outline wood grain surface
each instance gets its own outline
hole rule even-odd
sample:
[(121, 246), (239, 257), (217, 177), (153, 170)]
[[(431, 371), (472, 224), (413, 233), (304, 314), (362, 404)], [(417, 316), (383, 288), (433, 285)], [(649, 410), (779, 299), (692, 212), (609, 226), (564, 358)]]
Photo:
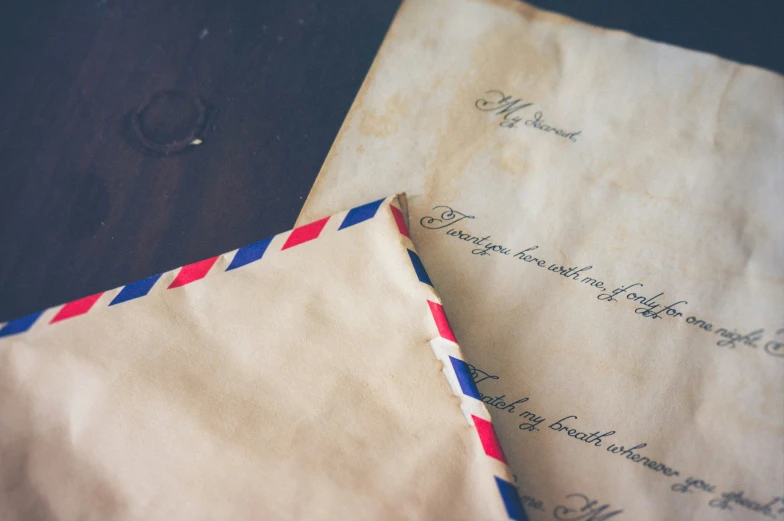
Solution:
[[(106, 1), (67, 1), (22, 5), (3, 22), (0, 93), (0, 322), (239, 247), (292, 227), (306, 195), (394, 15), (397, 1), (366, 2), (177, 0)], [(200, 145), (166, 156), (146, 150), (131, 131), (130, 114), (152, 94), (171, 89), (202, 98), (213, 111)]]

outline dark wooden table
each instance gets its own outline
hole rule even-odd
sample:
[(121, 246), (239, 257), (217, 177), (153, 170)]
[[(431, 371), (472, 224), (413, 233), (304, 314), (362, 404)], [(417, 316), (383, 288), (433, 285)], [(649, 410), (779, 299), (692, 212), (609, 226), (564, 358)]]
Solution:
[[(0, 22), (0, 322), (242, 246), (291, 227), (397, 7), (398, 0), (343, 1), (295, 0), (56, 0), (6, 3)], [(778, 1), (721, 3), (716, 1), (647, 3), (616, 0), (597, 2), (536, 2), (603, 25), (628, 29), (646, 36), (781, 70), (781, 17), (772, 12)], [(182, 144), (191, 128), (198, 128), (203, 143), (165, 156), (145, 146), (133, 132), (134, 111), (154, 94), (173, 89), (180, 94), (168, 98), (169, 106), (155, 98), (142, 114), (143, 134)], [(205, 123), (194, 125), (199, 99), (204, 101)]]

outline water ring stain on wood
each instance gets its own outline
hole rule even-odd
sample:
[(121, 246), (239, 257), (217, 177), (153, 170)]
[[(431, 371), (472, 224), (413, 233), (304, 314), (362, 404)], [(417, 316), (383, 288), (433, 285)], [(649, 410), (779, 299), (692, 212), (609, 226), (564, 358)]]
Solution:
[(170, 154), (180, 152), (191, 146), (201, 144), (202, 135), (206, 127), (208, 111), (206, 105), (202, 99), (197, 96), (177, 90), (167, 90), (155, 93), (136, 108), (132, 115), (131, 122), (134, 133), (139, 141), (145, 149), (162, 154)]

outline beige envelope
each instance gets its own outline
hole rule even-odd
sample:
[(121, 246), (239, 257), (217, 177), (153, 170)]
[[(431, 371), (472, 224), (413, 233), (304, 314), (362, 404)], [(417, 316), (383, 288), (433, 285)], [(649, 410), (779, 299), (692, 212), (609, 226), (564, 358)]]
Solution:
[(397, 198), (388, 198), (321, 220), (232, 252), (16, 320), (0, 327), (0, 520), (225, 520), (526, 519), (502, 451), (431, 283), (410, 241)]
[(413, 238), (450, 313), (458, 337), (474, 368), (478, 388), (490, 408), (531, 520), (675, 520), (784, 519), (784, 165), (784, 79), (771, 72), (597, 28), (509, 0), (405, 0), (341, 131), (301, 215), (301, 223), (388, 192), (407, 191)]

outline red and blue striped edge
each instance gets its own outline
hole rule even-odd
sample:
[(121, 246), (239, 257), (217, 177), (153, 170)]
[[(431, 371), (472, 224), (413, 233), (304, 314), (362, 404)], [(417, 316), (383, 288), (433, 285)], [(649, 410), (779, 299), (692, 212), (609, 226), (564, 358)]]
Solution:
[[(385, 201), (389, 202), (388, 206), (400, 234), (408, 240), (407, 253), (415, 275), (419, 281), (431, 287), (434, 300), (426, 300), (442, 343), (431, 341), (431, 346), (437, 357), (444, 362), (444, 373), (454, 393), (461, 398), (461, 406), (468, 422), (474, 426), (481, 446), (488, 457), (502, 466), (499, 473), (511, 476), (506, 459), (487, 410), (480, 397), (467, 363), (463, 361), (463, 357), (445, 313), (423, 264), (413, 249), (413, 244), (401, 210), (391, 203), (399, 196), (392, 196), (356, 207), (343, 214), (334, 215), (293, 229), (280, 235), (288, 234), (279, 250), (283, 251), (318, 239), (329, 221), (342, 218), (338, 232), (374, 218)], [(96, 305), (104, 294), (117, 291), (113, 298), (103, 300), (105, 306), (110, 307), (147, 296), (164, 273), (160, 273), (112, 290), (91, 295), (10, 321), (0, 327), (0, 339), (28, 332), (48, 310), (56, 310), (46, 325), (53, 325), (64, 320), (72, 319), (96, 309)], [(206, 259), (172, 270), (177, 274), (165, 290), (174, 290), (198, 281), (206, 277), (221, 256), (234, 256), (225, 271), (231, 271), (261, 260), (269, 248), (275, 237), (270, 237), (228, 253)], [(515, 521), (529, 521), (515, 485), (507, 479), (494, 475), (495, 483), (509, 518)]]
[[(444, 365), (443, 372), (455, 395), (461, 398), (461, 407), (468, 423), (474, 426), (480, 443), (486, 455), (499, 464), (500, 473), (511, 476), (506, 457), (494, 428), (488, 411), (475, 384), (469, 365), (465, 362), (453, 331), (448, 321), (443, 305), (435, 301), (427, 300), (429, 310), (438, 332), (438, 338), (429, 342), (436, 356)], [(517, 521), (529, 521), (520, 498), (517, 488), (512, 482), (494, 474), (494, 480), (509, 519)], [(433, 296), (437, 298), (432, 282), (416, 252), (409, 248), (407, 252), (414, 272), (419, 281), (433, 288)]]

